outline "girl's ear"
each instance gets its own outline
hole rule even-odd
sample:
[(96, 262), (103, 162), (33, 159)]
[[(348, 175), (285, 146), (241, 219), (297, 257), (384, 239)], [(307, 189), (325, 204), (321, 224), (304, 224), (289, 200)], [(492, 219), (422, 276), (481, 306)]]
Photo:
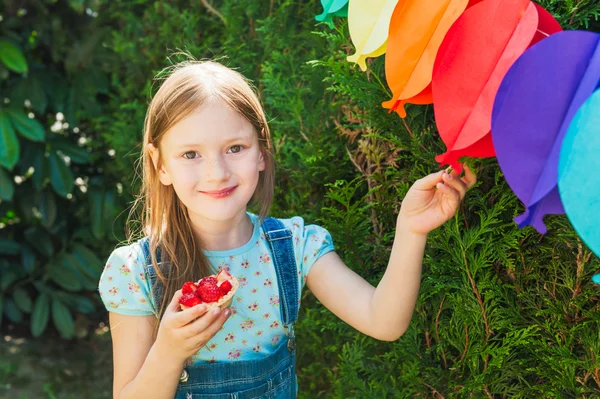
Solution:
[(266, 166), (264, 158), (262, 149), (259, 153), (259, 159), (258, 170), (260, 171), (264, 171), (266, 167)]
[(164, 169), (164, 165), (160, 164), (159, 166), (160, 157), (159, 150), (151, 142), (147, 146), (149, 152), (155, 169), (157, 171), (159, 179), (163, 185), (167, 186), (172, 184), (172, 182), (167, 171)]

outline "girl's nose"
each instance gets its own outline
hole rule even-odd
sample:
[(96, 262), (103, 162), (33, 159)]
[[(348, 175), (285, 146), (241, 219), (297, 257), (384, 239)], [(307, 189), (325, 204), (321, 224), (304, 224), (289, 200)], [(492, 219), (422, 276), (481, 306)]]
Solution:
[(207, 168), (205, 172), (208, 181), (223, 181), (228, 179), (230, 174), (227, 164), (222, 157), (213, 157), (208, 160), (207, 164)]

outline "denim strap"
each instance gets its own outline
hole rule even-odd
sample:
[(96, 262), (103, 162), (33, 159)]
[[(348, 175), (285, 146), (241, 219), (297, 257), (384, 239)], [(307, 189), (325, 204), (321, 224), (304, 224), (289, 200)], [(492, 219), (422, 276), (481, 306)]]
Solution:
[[(149, 237), (145, 237), (137, 241), (139, 242), (143, 255), (144, 263), (144, 270), (146, 274), (146, 278), (151, 282), (152, 297), (154, 301), (154, 306), (157, 315), (160, 308), (161, 308), (164, 292), (164, 287), (161, 281), (156, 276), (156, 272), (152, 263), (150, 248)], [(158, 266), (164, 274), (169, 272), (169, 265), (161, 263), (161, 249), (158, 247), (155, 254)]]
[[(149, 237), (145, 237), (137, 241), (141, 247), (145, 261), (146, 265), (152, 264), (152, 262), (150, 252), (150, 248)], [(158, 263), (162, 262), (161, 261), (161, 253), (160, 248), (157, 248), (156, 254), (157, 262)]]
[(290, 229), (285, 227), (283, 223), (277, 219), (268, 217), (263, 222), (262, 227), (273, 257), (274, 264), (278, 279), (282, 317), (284, 328), (288, 337), (288, 348), (291, 352), (295, 347), (295, 341), (294, 324), (298, 318), (300, 297), (298, 279), (298, 270), (295, 258), (292, 234)]

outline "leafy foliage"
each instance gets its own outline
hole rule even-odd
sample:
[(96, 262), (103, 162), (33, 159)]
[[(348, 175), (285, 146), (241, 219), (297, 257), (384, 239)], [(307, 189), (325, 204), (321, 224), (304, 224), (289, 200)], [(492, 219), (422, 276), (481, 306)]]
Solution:
[(5, 3), (0, 33), (0, 89), (3, 93), (0, 108), (0, 247), (0, 315), (15, 323), (29, 323), (32, 335), (39, 336), (45, 331), (50, 320), (62, 337), (71, 338), (76, 333), (73, 313), (89, 314), (98, 310), (94, 294), (101, 271), (104, 254), (115, 242), (113, 230), (122, 238), (122, 219), (116, 219), (118, 209), (124, 208), (124, 203), (118, 201), (116, 180), (103, 174), (104, 165), (110, 163), (108, 149), (91, 126), (91, 121), (102, 116), (102, 106), (109, 92), (108, 76), (105, 70), (109, 58), (101, 42), (108, 32), (75, 4), (33, 5), (31, 9), (19, 8), (19, 2), (9, 2)]

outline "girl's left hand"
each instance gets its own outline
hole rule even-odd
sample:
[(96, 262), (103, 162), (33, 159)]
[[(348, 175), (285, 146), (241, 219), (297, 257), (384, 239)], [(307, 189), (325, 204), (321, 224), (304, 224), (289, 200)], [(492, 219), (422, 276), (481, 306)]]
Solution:
[(465, 174), (461, 179), (454, 170), (449, 174), (444, 170), (417, 180), (409, 190), (402, 202), (399, 218), (399, 225), (415, 234), (426, 234), (443, 224), (454, 215), (467, 190), (475, 184), (477, 176), (465, 165)]

